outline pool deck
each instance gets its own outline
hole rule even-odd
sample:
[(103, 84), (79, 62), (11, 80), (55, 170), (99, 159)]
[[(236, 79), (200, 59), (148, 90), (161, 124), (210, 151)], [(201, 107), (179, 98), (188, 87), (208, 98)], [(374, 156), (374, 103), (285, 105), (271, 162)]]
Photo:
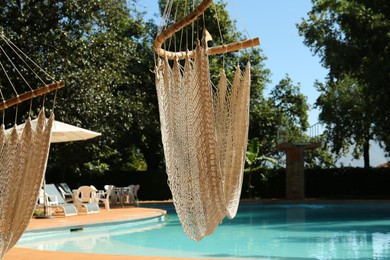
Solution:
[[(32, 218), (27, 230), (37, 230), (57, 228), (101, 223), (108, 222), (112, 222), (128, 220), (137, 220), (145, 218), (157, 217), (167, 213), (163, 210), (159, 209), (146, 208), (140, 207), (136, 207), (114, 208), (109, 211), (102, 208), (101, 209), (99, 214), (80, 215), (73, 217), (58, 217), (50, 219), (38, 219)], [(174, 259), (178, 260), (183, 258), (164, 257), (125, 256), (79, 253), (59, 252), (27, 249), (14, 247), (4, 255), (3, 260), (23, 260), (27, 259), (32, 260), (51, 260), (55, 259), (80, 260), (88, 260), (92, 259), (97, 260), (131, 260), (144, 260), (148, 259), (153, 260), (161, 260)]]

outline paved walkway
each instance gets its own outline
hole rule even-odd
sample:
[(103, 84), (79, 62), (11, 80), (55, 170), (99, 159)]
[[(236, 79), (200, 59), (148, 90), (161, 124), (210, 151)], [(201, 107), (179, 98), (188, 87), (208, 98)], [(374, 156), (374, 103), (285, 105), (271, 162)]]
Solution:
[[(80, 225), (100, 223), (109, 222), (140, 219), (159, 216), (166, 213), (164, 210), (138, 207), (127, 207), (125, 208), (115, 208), (108, 211), (102, 208), (100, 214), (81, 215), (74, 217), (58, 217), (51, 219), (32, 219), (27, 229), (28, 230), (48, 229), (58, 227), (76, 226)], [(98, 260), (144, 260), (148, 259), (155, 260), (179, 259), (181, 258), (165, 257), (150, 257), (128, 256), (101, 255), (97, 254), (75, 253), (56, 252), (19, 248), (18, 248), (14, 247), (8, 252), (4, 256), (3, 260), (51, 260), (55, 259), (62, 260), (60, 259), (73, 260), (91, 260), (89, 259)]]

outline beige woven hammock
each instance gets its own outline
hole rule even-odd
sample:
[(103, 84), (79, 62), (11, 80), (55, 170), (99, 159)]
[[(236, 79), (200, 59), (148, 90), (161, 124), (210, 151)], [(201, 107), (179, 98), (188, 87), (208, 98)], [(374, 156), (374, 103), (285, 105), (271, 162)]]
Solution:
[[(182, 27), (188, 24), (206, 9), (212, 1), (203, 1), (189, 16), (179, 21), (158, 35), (155, 42), (154, 48), (159, 57), (155, 68), (156, 78), (156, 87), (158, 96), (162, 136), (169, 184), (173, 197), (174, 204), (185, 233), (192, 239), (197, 241), (212, 233), (225, 216), (232, 218), (236, 215), (241, 191), (249, 121), (250, 79), (250, 65), (249, 62), (243, 74), (237, 66), (232, 86), (230, 86), (223, 70), (221, 74), (218, 86), (214, 88), (211, 82), (210, 77), (208, 55), (220, 53), (258, 45), (259, 41), (255, 39), (222, 47), (208, 48), (205, 36), (201, 43), (197, 42), (196, 50), (184, 52), (170, 52), (160, 48), (163, 42)], [(184, 68), (180, 64), (179, 59), (185, 59)], [(170, 65), (169, 59), (173, 59), (173, 66)]]
[(10, 132), (6, 132), (2, 124), (0, 131), (0, 259), (10, 249), (14, 246), (26, 228), (32, 216), (43, 180), (49, 149), (51, 129), (54, 116), (51, 116), (47, 122), (43, 112), (39, 116), (37, 125), (35, 130), (32, 129), (30, 120), (26, 122), (23, 132), (19, 133), (15, 126)]
[[(14, 246), (25, 230), (32, 216), (42, 183), (48, 157), (50, 142), (51, 130), (54, 118), (53, 113), (47, 120), (44, 113), (45, 109), (41, 108), (35, 129), (32, 128), (30, 119), (28, 119), (22, 132), (15, 127), (6, 130), (4, 124), (4, 117), (3, 123), (0, 127), (0, 260), (6, 252)], [(45, 86), (35, 89), (31, 89), (20, 94), (15, 91), (14, 97), (5, 98), (6, 94), (1, 90), (6, 88), (1, 84), (12, 78), (26, 78), (21, 73), (33, 68), (29, 61), (23, 60), (20, 64), (28, 64), (26, 67), (20, 68), (13, 67), (18, 59), (25, 59), (28, 57), (23, 53), (0, 31), (0, 75), (4, 76), (0, 82), (0, 91), (2, 99), (0, 102), (0, 110), (6, 109), (25, 101), (44, 94), (64, 86), (63, 82), (59, 82), (52, 84), (47, 84), (41, 83)], [(11, 72), (16, 72), (20, 74), (16, 77), (13, 77), (4, 69), (12, 67)], [(28, 85), (27, 81), (19, 84), (14, 83), (9, 84), (15, 86)], [(13, 56), (5, 51), (12, 51)]]

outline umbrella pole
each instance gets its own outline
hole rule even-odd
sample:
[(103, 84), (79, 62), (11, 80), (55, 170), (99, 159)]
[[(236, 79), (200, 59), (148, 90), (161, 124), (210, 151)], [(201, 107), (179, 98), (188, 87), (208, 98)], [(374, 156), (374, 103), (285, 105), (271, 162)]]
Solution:
[(53, 216), (49, 215), (48, 216), (47, 207), (48, 207), (47, 202), (48, 199), (46, 195), (46, 182), (44, 178), (43, 184), (44, 196), (43, 194), (44, 198), (44, 214), (39, 216), (36, 216), (36, 219), (47, 219), (54, 218)]

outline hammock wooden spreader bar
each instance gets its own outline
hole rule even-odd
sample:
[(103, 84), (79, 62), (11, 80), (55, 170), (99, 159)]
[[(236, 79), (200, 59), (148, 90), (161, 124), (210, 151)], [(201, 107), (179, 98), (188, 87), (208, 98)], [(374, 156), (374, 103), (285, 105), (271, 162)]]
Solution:
[(50, 92), (61, 88), (65, 85), (63, 81), (59, 81), (42, 87), (34, 90), (29, 91), (15, 97), (5, 100), (2, 102), (0, 102), (0, 111), (5, 109), (23, 102), (38, 96), (40, 96)]
[[(229, 44), (212, 47), (208, 48), (207, 53), (208, 51), (208, 55), (220, 54), (237, 51), (242, 49), (255, 47), (260, 45), (260, 41), (258, 37), (256, 38), (255, 38), (238, 42)], [(172, 60), (176, 59), (183, 60), (187, 57), (191, 58), (195, 57), (195, 52), (194, 50), (185, 52), (184, 51), (180, 52), (171, 52), (160, 48), (159, 53), (155, 52), (161, 57), (167, 57), (167, 59)]]
[[(159, 34), (154, 41), (153, 48), (156, 54), (161, 57), (165, 57), (170, 60), (177, 59), (181, 60), (187, 57), (191, 58), (195, 56), (195, 50), (184, 52), (176, 52), (168, 51), (162, 48), (162, 44), (168, 39), (175, 33), (191, 23), (207, 9), (212, 2), (212, 0), (203, 0), (189, 15), (183, 18), (170, 26)], [(208, 54), (219, 54), (231, 52), (247, 48), (251, 48), (260, 45), (260, 41), (258, 37), (251, 39), (234, 43), (212, 47), (208, 48)]]
[(208, 54), (211, 55), (216, 54), (220, 54), (237, 51), (243, 49), (255, 47), (260, 45), (260, 41), (258, 37), (255, 38), (238, 42), (225, 45), (223, 45), (212, 47), (208, 49)]

